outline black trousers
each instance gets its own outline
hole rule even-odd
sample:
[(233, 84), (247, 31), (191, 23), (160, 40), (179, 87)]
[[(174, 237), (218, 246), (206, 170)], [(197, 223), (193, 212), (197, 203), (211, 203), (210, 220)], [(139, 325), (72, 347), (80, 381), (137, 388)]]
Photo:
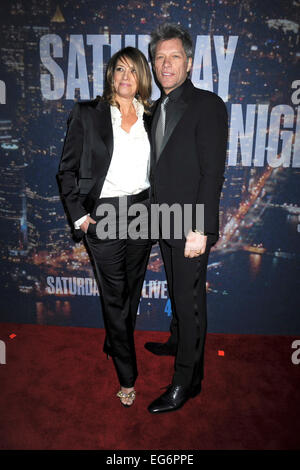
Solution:
[(170, 327), (171, 334), (169, 342), (177, 345), (177, 353), (175, 358), (174, 373), (172, 384), (177, 385), (182, 385), (196, 387), (201, 384), (204, 372), (204, 351), (207, 327), (206, 284), (206, 278), (208, 259), (211, 246), (207, 245), (205, 253), (195, 258), (188, 258), (184, 257), (184, 250), (170, 245), (165, 240), (160, 239), (160, 247), (164, 263), (172, 309), (172, 319)]
[[(100, 289), (103, 315), (106, 331), (106, 337), (103, 350), (112, 357), (120, 384), (124, 387), (133, 387), (138, 374), (134, 340), (134, 333), (136, 318), (143, 283), (152, 244), (149, 238), (145, 239), (120, 238), (122, 234), (117, 230), (117, 239), (98, 239), (96, 224), (90, 224), (85, 238), (90, 256), (93, 262)], [(103, 218), (96, 215), (97, 207), (105, 202), (111, 204), (116, 208), (117, 222), (122, 218), (124, 227), (124, 214), (120, 215), (119, 211), (119, 198), (105, 198), (99, 200), (98, 206), (94, 208), (91, 217), (98, 222)], [(139, 202), (149, 207), (149, 199), (139, 200)], [(127, 226), (132, 221), (134, 217), (127, 217)], [(128, 197), (128, 209), (131, 204), (131, 197)]]

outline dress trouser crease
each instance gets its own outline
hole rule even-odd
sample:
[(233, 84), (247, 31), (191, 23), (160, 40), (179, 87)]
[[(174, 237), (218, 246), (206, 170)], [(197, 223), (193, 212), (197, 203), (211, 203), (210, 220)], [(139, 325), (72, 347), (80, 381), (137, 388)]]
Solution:
[[(106, 337), (103, 350), (112, 357), (121, 386), (130, 388), (134, 386), (138, 374), (134, 340), (134, 332), (138, 307), (146, 269), (151, 248), (151, 244), (148, 240), (126, 238), (106, 239), (98, 239), (96, 231), (96, 224), (90, 224), (85, 238), (87, 243), (89, 253), (94, 265), (99, 286), (103, 316), (106, 332)], [(114, 204), (117, 212), (117, 219), (122, 216), (118, 212), (118, 198), (110, 198), (110, 202)], [(92, 211), (91, 217), (98, 222), (101, 217), (96, 216), (97, 208)]]
[(177, 344), (177, 353), (175, 359), (175, 370), (173, 378), (173, 384), (196, 387), (201, 384), (203, 377), (204, 350), (207, 326), (206, 289), (206, 278), (208, 258), (210, 250), (210, 246), (208, 246), (204, 254), (194, 258), (185, 258), (183, 249), (170, 246), (165, 240), (160, 240), (160, 246), (165, 268), (172, 309), (172, 319), (170, 327), (171, 335), (169, 342), (172, 344)]

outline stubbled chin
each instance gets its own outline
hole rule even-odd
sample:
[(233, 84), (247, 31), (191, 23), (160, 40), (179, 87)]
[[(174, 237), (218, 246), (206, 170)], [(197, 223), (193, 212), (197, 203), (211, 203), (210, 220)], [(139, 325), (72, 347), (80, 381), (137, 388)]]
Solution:
[(172, 84), (174, 82), (174, 78), (172, 77), (167, 77), (163, 76), (162, 78), (161, 76), (161, 82), (167, 84)]

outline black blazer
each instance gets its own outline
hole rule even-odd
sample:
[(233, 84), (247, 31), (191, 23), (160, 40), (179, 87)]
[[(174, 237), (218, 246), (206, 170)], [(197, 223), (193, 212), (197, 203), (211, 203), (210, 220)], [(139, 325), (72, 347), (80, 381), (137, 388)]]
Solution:
[[(68, 118), (66, 135), (57, 177), (62, 198), (73, 230), (74, 222), (93, 210), (101, 192), (111, 161), (113, 150), (113, 132), (111, 118), (110, 105), (99, 98), (94, 100), (76, 103)], [(149, 133), (149, 120), (144, 113), (145, 130)], [(85, 234), (80, 230), (74, 230), (75, 236), (79, 239)]]
[[(177, 104), (178, 112), (171, 116), (168, 120), (160, 155), (155, 155), (155, 132), (158, 119), (159, 99), (154, 106), (151, 133), (154, 165), (152, 166), (151, 179), (153, 195), (153, 200), (159, 204), (167, 203), (169, 206), (175, 203), (179, 204), (183, 208), (183, 204), (192, 204), (193, 210), (193, 225), (190, 229), (195, 229), (195, 212), (196, 204), (204, 204), (204, 229), (210, 243), (215, 243), (219, 236), (219, 203), (224, 177), (228, 132), (228, 119), (226, 106), (219, 96), (211, 92), (195, 88), (188, 78)], [(171, 233), (170, 245), (181, 246), (185, 241), (185, 237), (181, 240), (172, 239)]]

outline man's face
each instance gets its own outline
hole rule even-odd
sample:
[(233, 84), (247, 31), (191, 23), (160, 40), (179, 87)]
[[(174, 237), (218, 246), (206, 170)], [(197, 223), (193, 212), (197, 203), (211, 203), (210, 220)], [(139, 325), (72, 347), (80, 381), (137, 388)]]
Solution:
[(189, 71), (190, 71), (192, 63), (192, 59), (187, 57), (184, 50), (181, 39), (175, 38), (167, 40), (159, 41), (156, 48), (154, 67), (157, 78), (166, 93), (167, 94), (182, 84), (185, 80)]

